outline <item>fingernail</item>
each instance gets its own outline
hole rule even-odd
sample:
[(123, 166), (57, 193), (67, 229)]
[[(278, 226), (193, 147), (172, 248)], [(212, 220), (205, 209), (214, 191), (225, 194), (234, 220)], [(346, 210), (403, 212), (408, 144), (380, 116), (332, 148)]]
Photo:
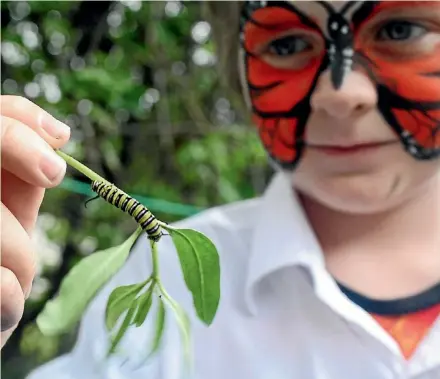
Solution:
[(49, 150), (42, 153), (42, 159), (40, 163), (40, 169), (50, 182), (54, 181), (62, 175), (60, 174), (64, 174), (66, 170), (66, 162), (62, 158), (57, 155), (53, 151)]
[(43, 119), (42, 126), (45, 131), (51, 136), (54, 138), (59, 139), (65, 138), (69, 137), (70, 133), (70, 127), (60, 121), (49, 115), (46, 115)]

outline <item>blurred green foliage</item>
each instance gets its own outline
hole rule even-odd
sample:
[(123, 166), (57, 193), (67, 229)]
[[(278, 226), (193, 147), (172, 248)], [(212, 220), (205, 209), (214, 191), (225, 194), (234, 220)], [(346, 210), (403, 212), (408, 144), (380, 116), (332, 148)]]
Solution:
[[(220, 85), (220, 75), (215, 66), (217, 58), (210, 34), (210, 25), (201, 18), (201, 3), (196, 1), (182, 3), (174, 1), (151, 2), (61, 1), (2, 1), (1, 5), (2, 33), (1, 49), (2, 93), (25, 96), (71, 126), (73, 138), (63, 150), (128, 192), (162, 200), (207, 207), (258, 195), (264, 187), (270, 174), (265, 155), (253, 129), (245, 125), (246, 116), (241, 109), (236, 109)], [(68, 185), (47, 191), (38, 223), (43, 236), (37, 245), (40, 259), (40, 272), (22, 322), (2, 352), (2, 373), (6, 379), (23, 379), (32, 368), (71, 349), (76, 333), (60, 338), (44, 338), (35, 327), (34, 320), (47, 299), (55, 294), (64, 275), (82, 257), (96, 250), (113, 246), (123, 241), (136, 228), (132, 220), (98, 199), (84, 208), (85, 195), (74, 192)], [(168, 207), (154, 211), (161, 220), (171, 222), (183, 216)], [(67, 179), (88, 183), (79, 173), (68, 170)]]

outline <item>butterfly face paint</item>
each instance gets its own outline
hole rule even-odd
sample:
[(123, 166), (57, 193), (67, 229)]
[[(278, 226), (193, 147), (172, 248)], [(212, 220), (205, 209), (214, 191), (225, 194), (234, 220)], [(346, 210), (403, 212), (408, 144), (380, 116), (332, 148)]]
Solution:
[[(324, 1), (316, 2), (328, 15), (325, 27), (321, 28), (318, 23), (289, 1), (249, 1), (244, 4), (241, 21), (241, 36), (244, 77), (250, 104), (252, 108), (254, 121), (258, 127), (262, 142), (272, 160), (280, 166), (289, 169), (294, 169), (303, 153), (306, 124), (311, 113), (310, 100), (320, 74), (329, 68), (334, 89), (339, 89), (350, 70), (355, 69), (364, 72), (376, 86), (378, 95), (378, 109), (389, 125), (399, 137), (406, 151), (417, 159), (431, 159), (440, 156), (440, 50), (440, 3), (419, 1), (415, 2), (383, 1), (347, 2), (341, 10), (334, 9), (332, 4)], [(418, 24), (421, 32), (432, 33), (431, 39), (412, 39), (411, 33)], [(421, 18), (410, 15), (418, 9), (432, 19), (421, 22), (415, 21)], [(433, 20), (434, 8), (438, 14)]]

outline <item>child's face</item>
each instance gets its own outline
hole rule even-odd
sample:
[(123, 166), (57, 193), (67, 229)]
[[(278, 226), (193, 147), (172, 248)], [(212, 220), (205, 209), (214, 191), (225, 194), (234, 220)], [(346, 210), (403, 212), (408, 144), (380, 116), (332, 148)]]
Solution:
[(294, 180), (298, 188), (331, 207), (350, 212), (375, 212), (394, 205), (413, 194), (435, 178), (440, 166), (440, 42), (440, 2), (410, 1), (322, 1), (261, 1), (248, 3), (244, 8), (242, 22), (242, 60), (244, 71), (244, 81), (263, 144), (274, 161), (282, 167), (295, 172)]

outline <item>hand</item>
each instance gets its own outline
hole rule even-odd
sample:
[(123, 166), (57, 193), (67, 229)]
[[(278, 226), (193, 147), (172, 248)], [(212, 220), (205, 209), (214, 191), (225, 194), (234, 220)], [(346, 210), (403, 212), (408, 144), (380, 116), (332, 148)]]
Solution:
[(31, 238), (45, 189), (58, 185), (64, 177), (66, 170), (66, 163), (52, 149), (61, 147), (70, 139), (70, 128), (58, 121), (45, 111), (27, 99), (15, 96), (1, 96), (1, 238), (1, 264), (0, 271), (1, 307), (1, 349), (23, 316), (24, 303), (30, 293), (35, 272), (35, 258)]

